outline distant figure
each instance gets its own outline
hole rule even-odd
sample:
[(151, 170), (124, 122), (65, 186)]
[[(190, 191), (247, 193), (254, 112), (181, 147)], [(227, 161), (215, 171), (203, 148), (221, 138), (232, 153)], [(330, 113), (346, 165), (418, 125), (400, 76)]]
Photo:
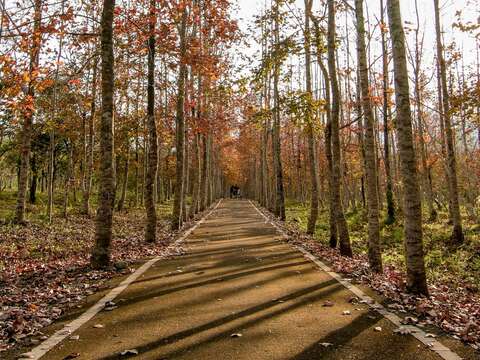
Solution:
[(240, 196), (240, 188), (236, 185), (232, 185), (230, 188), (230, 197), (231, 199), (235, 198), (239, 198)]

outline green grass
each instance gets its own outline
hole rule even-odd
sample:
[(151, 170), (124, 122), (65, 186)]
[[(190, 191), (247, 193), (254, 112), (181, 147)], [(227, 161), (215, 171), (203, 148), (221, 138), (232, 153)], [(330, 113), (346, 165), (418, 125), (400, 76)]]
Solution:
[[(432, 223), (424, 223), (424, 237), (425, 259), (428, 275), (431, 280), (438, 279), (454, 280), (460, 278), (480, 288), (480, 230), (478, 226), (465, 220), (465, 243), (458, 247), (450, 246), (449, 241), (451, 227), (448, 223), (448, 214), (440, 213), (437, 221)], [(400, 218), (395, 223), (388, 226), (382, 223), (381, 231), (384, 263), (403, 268), (404, 263), (403, 226)], [(367, 221), (364, 209), (357, 208), (346, 212), (346, 217), (353, 249), (357, 253), (367, 253)], [(305, 231), (309, 213), (309, 206), (289, 199), (286, 204), (287, 221), (294, 221)], [(319, 241), (327, 244), (329, 239), (329, 217), (328, 209), (320, 209), (316, 227), (315, 238)], [(387, 214), (383, 213), (381, 219), (385, 219)]]
[[(26, 213), (26, 217), (27, 221), (43, 223), (47, 222), (46, 208), (47, 204), (47, 194), (37, 191), (35, 204), (31, 204), (28, 200), (28, 194), (27, 192)], [(16, 201), (17, 191), (0, 191), (0, 222), (12, 222), (16, 205)], [(82, 196), (81, 192), (77, 190), (76, 200), (70, 192), (68, 206), (67, 210), (70, 216), (77, 216), (81, 207)], [(58, 191), (54, 196), (54, 207), (53, 209), (54, 217), (59, 217), (63, 210), (63, 204), (64, 198), (63, 191)], [(169, 200), (157, 204), (158, 215), (162, 218), (166, 218), (170, 216), (172, 207), (173, 200)], [(129, 208), (133, 201), (134, 193), (128, 193), (125, 202), (125, 208), (129, 211), (142, 211), (143, 207), (139, 204), (136, 209)], [(90, 206), (92, 210), (96, 209), (97, 204), (96, 193), (91, 197)], [(191, 201), (187, 199), (187, 205)], [(119, 196), (118, 194), (117, 201)]]

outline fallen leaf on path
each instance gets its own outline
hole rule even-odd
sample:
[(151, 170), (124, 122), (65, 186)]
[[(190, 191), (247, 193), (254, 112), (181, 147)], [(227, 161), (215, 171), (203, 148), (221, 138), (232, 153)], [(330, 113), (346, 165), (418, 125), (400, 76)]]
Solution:
[(416, 317), (408, 316), (404, 318), (401, 322), (403, 324), (416, 324), (418, 323), (418, 319)]
[(235, 333), (230, 335), (232, 336), (230, 337), (234, 338), (238, 338), (244, 336), (240, 333)]
[(348, 310), (346, 310), (342, 312), (342, 315), (351, 315), (351, 312)]
[(137, 349), (128, 349), (123, 351), (119, 354), (122, 356), (138, 355), (139, 353)]
[(394, 303), (393, 304), (389, 304), (388, 307), (390, 309), (395, 310), (402, 311), (404, 310), (404, 306), (400, 304)]
[(404, 327), (401, 327), (399, 328), (395, 330), (394, 329), (394, 333), (402, 335), (406, 335), (411, 334), (411, 330)]
[(360, 300), (359, 303), (362, 304), (373, 304), (374, 302), (373, 300), (369, 299), (363, 299), (365, 300)]
[(95, 328), (104, 328), (104, 325), (100, 324), (96, 324), (92, 327)]
[(72, 353), (63, 358), (63, 360), (68, 360), (78, 358), (80, 355), (80, 353), (76, 352), (77, 353)]
[(320, 345), (326, 348), (334, 345), (332, 343), (324, 342), (325, 343), (320, 343)]
[(32, 354), (28, 353), (24, 353), (23, 355), (22, 353), (18, 359), (20, 360), (21, 359), (32, 359), (34, 358)]
[(431, 333), (427, 333), (425, 336), (428, 338), (435, 338), (438, 336), (436, 335)]
[(374, 331), (379, 332), (383, 331), (382, 330), (382, 327), (376, 327), (375, 326)]

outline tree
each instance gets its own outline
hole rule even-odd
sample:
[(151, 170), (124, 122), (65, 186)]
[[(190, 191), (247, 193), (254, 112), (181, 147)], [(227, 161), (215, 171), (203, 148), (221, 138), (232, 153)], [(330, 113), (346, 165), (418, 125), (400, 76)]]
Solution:
[(314, 99), (312, 90), (311, 67), (311, 45), (310, 20), (313, 0), (305, 0), (305, 61), (307, 106), (306, 111), (306, 125), (308, 141), (309, 160), (310, 164), (311, 188), (311, 195), (310, 214), (307, 227), (307, 233), (314, 234), (318, 215), (318, 180), (316, 155), (315, 134), (312, 104)]
[(156, 43), (155, 36), (156, 12), (156, 0), (150, 0), (150, 12), (148, 48), (148, 65), (147, 104), (148, 149), (147, 160), (147, 175), (145, 181), (145, 205), (147, 216), (147, 221), (145, 229), (145, 241), (149, 243), (154, 243), (156, 239), (157, 219), (154, 196), (154, 184), (156, 180), (157, 172), (157, 131), (155, 117), (155, 79), (154, 75), (155, 69), (155, 47)]
[(177, 230), (182, 226), (184, 201), (184, 184), (185, 160), (184, 156), (185, 144), (185, 115), (184, 111), (185, 99), (185, 84), (187, 72), (187, 66), (185, 60), (187, 48), (186, 40), (187, 15), (188, 17), (187, 8), (185, 7), (182, 12), (180, 28), (180, 47), (179, 68), (177, 84), (176, 126), (176, 172), (175, 191), (172, 218), (172, 229)]
[(389, 125), (391, 116), (391, 110), (389, 102), (389, 83), (388, 60), (387, 38), (386, 40), (387, 27), (385, 19), (384, 1), (380, 0), (381, 12), (381, 26), (382, 58), (383, 96), (383, 124), (384, 152), (384, 156), (386, 183), (387, 217), (385, 221), (387, 225), (395, 223), (395, 207), (393, 195), (393, 187), (390, 153)]
[(344, 215), (341, 197), (341, 172), (340, 168), (341, 160), (340, 143), (339, 126), (340, 104), (340, 94), (337, 75), (335, 47), (336, 39), (336, 32), (335, 17), (336, 9), (335, 0), (328, 0), (328, 67), (330, 76), (332, 100), (331, 119), (332, 155), (332, 185), (338, 234), (340, 246), (340, 251), (342, 255), (350, 257), (353, 255), (351, 247), (349, 234), (346, 220)]
[(32, 125), (34, 108), (35, 94), (35, 82), (38, 75), (38, 70), (40, 59), (40, 54), (42, 43), (42, 34), (41, 30), (42, 22), (42, 8), (43, 4), (42, 0), (35, 0), (34, 5), (34, 18), (30, 52), (28, 76), (28, 82), (25, 93), (25, 103), (21, 110), (23, 119), (20, 149), (20, 164), (18, 180), (18, 187), (17, 200), (14, 221), (16, 223), (23, 224), (25, 221), (25, 208), (28, 177), (28, 170), (30, 159), (31, 147)]
[(410, 104), (409, 82), (406, 57), (405, 42), (405, 37), (400, 10), (399, 0), (387, 0), (389, 24), (391, 34), (394, 69), (396, 107), (397, 113), (396, 126), (399, 149), (401, 176), (404, 189), (404, 231), (405, 253), (407, 272), (407, 289), (412, 293), (428, 295), (424, 259), (423, 244), (421, 199), (418, 181), (412, 130), (412, 118)]
[[(274, 62), (273, 75), (273, 91), (274, 101), (273, 118), (272, 141), (274, 162), (275, 178), (275, 215), (283, 221), (286, 219), (285, 210), (285, 199), (283, 179), (283, 174), (281, 152), (280, 124), (281, 118), (279, 96), (279, 91), (280, 61), (277, 57)], [(280, 47), (279, 22), (279, 14), (280, 0), (275, 0), (274, 9), (274, 36), (275, 52), (278, 54)]]
[(448, 186), (452, 220), (453, 224), (453, 229), (451, 239), (454, 244), (461, 244), (464, 240), (460, 210), (458, 190), (458, 181), (453, 129), (451, 124), (450, 103), (449, 91), (447, 85), (447, 72), (446, 65), (443, 53), (443, 47), (442, 43), (439, 4), (439, 0), (434, 0), (435, 23), (436, 35), (436, 40), (437, 60), (439, 64), (440, 81), (440, 85), (442, 93), (442, 103), (443, 117), (445, 128), (445, 133), (447, 152), (447, 167), (448, 175), (447, 179), (449, 183)]
[(425, 142), (425, 137), (426, 125), (424, 117), (422, 91), (423, 93), (423, 87), (421, 84), (421, 63), (423, 43), (423, 38), (422, 41), (422, 46), (420, 46), (419, 33), (420, 21), (419, 17), (418, 2), (419, 1), (415, 0), (415, 8), (417, 24), (415, 31), (415, 57), (413, 62), (414, 74), (415, 100), (417, 113), (418, 131), (420, 146), (420, 154), (423, 176), (423, 180), (427, 204), (429, 211), (429, 220), (433, 221), (437, 218), (437, 214), (433, 204), (433, 194), (431, 172), (430, 166), (428, 166), (427, 155), (427, 150)]
[(377, 184), (377, 177), (375, 145), (374, 116), (371, 101), (371, 95), (369, 90), (368, 71), (365, 40), (365, 19), (363, 13), (363, 0), (355, 0), (356, 25), (357, 29), (357, 54), (360, 79), (361, 96), (365, 122), (365, 135), (364, 139), (365, 155), (365, 169), (367, 188), (368, 229), (368, 253), (370, 266), (373, 271), (378, 273), (382, 272), (382, 265), (379, 220), (379, 210)]
[(319, 22), (315, 17), (311, 16), (314, 23), (315, 35), (315, 40), (317, 59), (319, 65), (323, 76), (325, 91), (324, 97), (325, 105), (326, 121), (324, 133), (325, 141), (325, 155), (327, 162), (327, 178), (328, 190), (329, 212), (329, 220), (330, 236), (329, 243), (331, 248), (336, 248), (338, 240), (337, 237), (336, 208), (333, 181), (333, 170), (332, 147), (331, 128), (332, 130), (331, 107), (331, 86), (329, 78), (328, 70), (324, 63), (322, 55), (324, 51), (323, 37), (320, 29)]
[(92, 181), (94, 157), (94, 147), (95, 135), (94, 135), (96, 108), (97, 75), (98, 61), (98, 57), (95, 55), (93, 62), (93, 72), (91, 86), (92, 86), (91, 93), (90, 114), (88, 118), (88, 141), (86, 138), (85, 156), (84, 154), (85, 162), (85, 172), (82, 201), (82, 213), (88, 216), (90, 215), (90, 198), (92, 185)]
[(102, 76), (102, 113), (100, 125), (100, 160), (99, 183), (98, 206), (96, 218), (95, 241), (95, 245), (92, 252), (91, 263), (92, 267), (97, 268), (102, 268), (108, 266), (110, 262), (110, 248), (112, 233), (113, 210), (115, 191), (115, 184), (113, 164), (113, 124), (114, 68), (113, 39), (113, 24), (115, 0), (104, 0), (101, 21), (101, 44)]

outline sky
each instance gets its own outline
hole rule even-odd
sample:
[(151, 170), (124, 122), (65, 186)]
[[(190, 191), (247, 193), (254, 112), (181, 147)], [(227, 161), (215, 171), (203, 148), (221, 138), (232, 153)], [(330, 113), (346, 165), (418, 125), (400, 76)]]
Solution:
[[(440, 0), (442, 25), (444, 27), (446, 43), (455, 38), (460, 49), (463, 49), (466, 63), (474, 63), (476, 59), (476, 46), (475, 41), (467, 36), (460, 34), (458, 30), (454, 30), (451, 26), (455, 19), (455, 13), (459, 10), (463, 10), (463, 15), (471, 20), (480, 19), (480, 0)], [(421, 27), (425, 27), (425, 51), (433, 57), (435, 38), (433, 0), (418, 0)], [(254, 15), (261, 12), (262, 5), (265, 0), (236, 0), (239, 7), (238, 17), (244, 19), (239, 22), (244, 30), (248, 23), (252, 21)], [(409, 22), (416, 23), (415, 8), (415, 0), (400, 0), (403, 22)], [(375, 15), (379, 16), (379, 8), (380, 0), (364, 0), (365, 4), (369, 8), (372, 24), (377, 21), (372, 17)], [(299, 8), (303, 7), (304, 0), (296, 0), (295, 5)], [(320, 0), (314, 0), (314, 9), (319, 6)], [(353, 0), (348, 0), (349, 4), (353, 4)]]
[[(466, 5), (469, 0), (440, 0), (442, 11), (442, 18), (444, 18), (446, 22), (452, 22), (456, 10), (468, 9), (470, 13), (476, 7), (473, 5), (466, 7)], [(240, 8), (239, 16), (247, 20), (251, 20), (254, 14), (259, 13), (265, 0), (238, 0), (236, 1)], [(418, 0), (420, 16), (426, 22), (427, 26), (433, 26), (434, 15), (433, 14), (433, 0)], [(414, 0), (400, 0), (403, 19), (407, 21), (415, 21), (415, 13)], [(380, 0), (364, 0), (364, 4), (375, 11), (377, 11), (379, 6)], [(299, 7), (303, 5), (303, 0), (297, 0), (295, 4)], [(314, 1), (314, 8), (320, 1)], [(477, 6), (477, 12), (476, 16), (480, 15), (479, 11)], [(353, 4), (353, 0), (349, 0), (349, 4)], [(476, 1), (477, 5), (480, 5), (480, 1)]]

